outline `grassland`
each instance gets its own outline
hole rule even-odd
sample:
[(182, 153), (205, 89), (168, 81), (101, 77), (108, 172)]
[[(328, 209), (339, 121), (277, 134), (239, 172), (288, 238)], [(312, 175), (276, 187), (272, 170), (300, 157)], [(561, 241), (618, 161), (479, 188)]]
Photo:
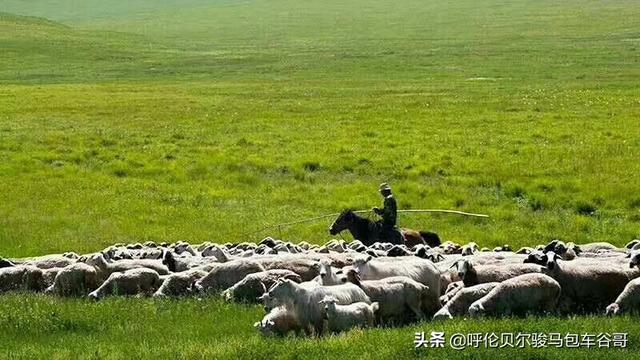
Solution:
[[(479, 242), (483, 247), (507, 243), (517, 247), (559, 238), (579, 242), (606, 240), (619, 245), (640, 236), (640, 5), (635, 1), (445, 1), (389, 0), (304, 1), (284, 0), (36, 1), (0, 0), (0, 256), (28, 256), (71, 250), (89, 253), (114, 242), (151, 240), (238, 241), (271, 235), (291, 240), (326, 241), (328, 220), (270, 232), (254, 233), (266, 225), (335, 212), (346, 207), (365, 209), (380, 203), (375, 187), (384, 180), (395, 187), (401, 208), (446, 208), (490, 214), (490, 220), (430, 215), (401, 215), (400, 225), (436, 231), (446, 240)], [(161, 303), (130, 299), (94, 304), (17, 296), (0, 300), (0, 348), (8, 355), (66, 357), (72, 352), (87, 357), (185, 356), (258, 358), (293, 357), (349, 353), (354, 357), (427, 356), (431, 353), (411, 350), (412, 329), (376, 330), (328, 340), (263, 341), (249, 327), (259, 316), (259, 309), (211, 302)], [(433, 327), (446, 330), (517, 329), (552, 331), (622, 329), (632, 332), (632, 348), (640, 330), (633, 320), (578, 319), (529, 319), (474, 323), (461, 321)], [(625, 357), (627, 352), (580, 350), (524, 352), (528, 357)], [(440, 357), (513, 357), (513, 352), (430, 352)]]

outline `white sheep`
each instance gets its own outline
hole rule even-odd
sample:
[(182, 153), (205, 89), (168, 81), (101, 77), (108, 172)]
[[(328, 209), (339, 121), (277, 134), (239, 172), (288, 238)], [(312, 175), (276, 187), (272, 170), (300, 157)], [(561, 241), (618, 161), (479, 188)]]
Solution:
[(249, 303), (254, 303), (259, 300), (258, 297), (262, 295), (280, 279), (290, 279), (298, 283), (301, 282), (300, 276), (289, 270), (276, 269), (253, 273), (246, 276), (240, 281), (223, 291), (222, 294), (223, 298), (227, 300), (232, 300)]
[(55, 294), (61, 296), (83, 296), (92, 291), (93, 291), (100, 285), (96, 268), (87, 264), (79, 262), (71, 265), (59, 270), (56, 275), (52, 285), (47, 288), (44, 292)]
[(411, 310), (419, 321), (425, 318), (423, 302), (428, 302), (429, 293), (428, 287), (409, 278), (404, 276), (398, 276), (386, 278), (379, 280), (372, 280), (362, 281), (356, 269), (350, 269), (346, 276), (349, 281), (362, 289), (371, 300), (379, 304), (379, 310), (377, 319), (381, 322), (391, 322), (403, 320), (407, 310)]
[(606, 315), (618, 315), (630, 313), (637, 313), (640, 309), (640, 278), (636, 278), (627, 284), (622, 292), (617, 298), (614, 303), (610, 304), (606, 309)]
[(167, 275), (169, 272), (168, 268), (159, 260), (139, 259), (129, 259), (113, 261), (107, 261), (102, 253), (98, 253), (80, 260), (96, 268), (101, 279), (106, 279), (112, 272), (122, 272), (133, 269), (144, 268), (150, 269), (155, 271), (160, 275)]
[(515, 263), (506, 263), (486, 265), (474, 265), (467, 259), (455, 263), (457, 266), (458, 276), (463, 282), (465, 286), (471, 286), (483, 283), (494, 282), (500, 282), (523, 274), (532, 273), (541, 273), (541, 267), (535, 264)]
[(194, 268), (192, 269), (164, 276), (163, 280), (161, 276), (162, 284), (152, 296), (156, 298), (167, 297), (175, 297), (187, 295), (193, 292), (193, 284), (208, 274), (209, 270), (205, 270), (200, 268)]
[(327, 259), (323, 259), (321, 262), (321, 266), (320, 273), (317, 277), (312, 280), (320, 284), (325, 286), (338, 285), (343, 283), (343, 279), (339, 276), (331, 265), (331, 261)]
[(154, 270), (146, 268), (138, 268), (121, 272), (113, 272), (108, 278), (99, 288), (89, 294), (89, 298), (97, 300), (112, 294), (117, 295), (151, 294), (157, 290), (160, 286), (161, 282), (159, 274)]
[(467, 287), (458, 288), (457, 292), (453, 295), (433, 317), (434, 320), (441, 320), (450, 319), (456, 316), (462, 316), (467, 313), (470, 305), (474, 302), (480, 299), (486, 295), (498, 285), (501, 284), (498, 282), (493, 282), (489, 283), (485, 283)]
[(298, 284), (290, 280), (281, 280), (273, 287), (268, 292), (266, 298), (272, 299), (276, 305), (284, 305), (288, 311), (292, 311), (307, 334), (314, 330), (316, 335), (322, 335), (324, 328), (323, 310), (319, 303), (325, 296), (330, 295), (334, 296), (339, 304), (344, 305), (350, 304), (356, 302), (362, 302), (371, 303), (369, 298), (358, 286), (351, 284), (347, 284), (332, 286), (321, 286), (311, 289), (305, 289)]
[(563, 287), (559, 307), (559, 311), (571, 313), (579, 312), (596, 313), (609, 304), (611, 304), (622, 291), (630, 280), (638, 276), (638, 271), (613, 264), (608, 264), (604, 262), (594, 263), (590, 262), (580, 263), (575, 260), (571, 261), (563, 261), (554, 252), (548, 252), (547, 256), (548, 260), (544, 273), (554, 278)]
[(53, 255), (47, 255), (28, 259), (21, 263), (22, 265), (38, 267), (38, 268), (42, 269), (59, 268), (63, 268), (76, 262), (77, 260), (72, 256), (67, 255), (63, 254), (55, 254)]
[(297, 335), (301, 334), (303, 330), (299, 322), (293, 313), (282, 306), (279, 306), (269, 311), (261, 321), (254, 323), (254, 326), (260, 331), (263, 336), (285, 336), (291, 332), (293, 332)]
[(42, 291), (45, 286), (43, 272), (43, 270), (34, 266), (26, 265), (19, 265), (17, 266), (0, 268), (0, 293), (15, 290), (19, 290)]
[(261, 265), (255, 261), (247, 259), (237, 259), (228, 262), (217, 264), (210, 264), (214, 265), (207, 275), (195, 283), (195, 286), (198, 291), (202, 293), (210, 293), (226, 289), (241, 281), (246, 276), (253, 273), (261, 272), (267, 270)]
[(309, 281), (314, 279), (320, 274), (321, 264), (317, 261), (297, 255), (285, 255), (271, 256), (273, 255), (265, 256), (255, 256), (251, 259), (261, 264), (266, 270), (277, 269), (283, 269), (292, 271), (299, 275), (303, 281)]
[(324, 315), (327, 320), (329, 330), (333, 332), (340, 332), (349, 330), (353, 328), (363, 328), (372, 327), (374, 323), (375, 314), (378, 310), (378, 303), (374, 302), (370, 304), (363, 302), (358, 302), (346, 305), (339, 305), (337, 298), (330, 296), (325, 296), (319, 303), (324, 306)]
[(528, 274), (520, 275), (502, 282), (494, 288), (485, 296), (471, 304), (468, 311), (470, 316), (475, 317), (486, 315), (502, 316), (521, 315), (531, 312), (536, 313), (550, 313), (554, 311), (560, 294), (561, 288), (559, 283), (549, 276), (538, 273), (530, 273)]
[(429, 295), (429, 304), (423, 304), (430, 314), (435, 313), (440, 307), (439, 298), (441, 294), (441, 273), (432, 262), (421, 258), (415, 257), (390, 258), (384, 259), (368, 257), (359, 257), (354, 261), (354, 265), (363, 280), (379, 280), (387, 277), (400, 276), (406, 276), (428, 287)]

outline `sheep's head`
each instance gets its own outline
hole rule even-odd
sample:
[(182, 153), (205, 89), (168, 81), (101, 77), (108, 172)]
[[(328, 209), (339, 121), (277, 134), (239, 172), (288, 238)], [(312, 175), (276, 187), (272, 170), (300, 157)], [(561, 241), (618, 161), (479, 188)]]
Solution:
[(608, 316), (613, 316), (620, 315), (621, 313), (619, 305), (617, 303), (613, 303), (606, 307), (606, 313), (604, 313)]
[(325, 296), (321, 301), (320, 299), (319, 304), (324, 305), (324, 313), (325, 317), (330, 313), (335, 310), (336, 306), (338, 300), (335, 297), (331, 296)]
[(546, 266), (549, 270), (553, 270), (556, 266), (557, 264), (557, 260), (562, 258), (559, 255), (552, 251), (551, 251), (547, 253), (546, 254)]
[(466, 277), (468, 273), (470, 273), (473, 269), (471, 262), (465, 259), (457, 262), (454, 265), (456, 266), (457, 270), (458, 277), (462, 280)]
[(86, 258), (85, 263), (89, 265), (93, 266), (97, 268), (103, 269), (107, 267), (107, 262), (103, 254), (102, 253), (98, 253), (90, 256)]
[(453, 317), (447, 308), (442, 308), (433, 316), (433, 320), (445, 320), (452, 319)]
[(296, 284), (292, 280), (288, 279), (284, 279), (280, 278), (269, 290), (267, 293), (269, 297), (277, 299), (288, 299), (292, 298), (294, 293)]
[(481, 304), (476, 302), (470, 306), (468, 311), (470, 316), (473, 317), (479, 317), (484, 316), (485, 312), (486, 312), (484, 306)]
[(546, 265), (546, 258), (547, 260), (546, 254), (542, 251), (536, 251), (528, 254), (527, 258), (525, 258), (523, 262), (525, 263), (529, 263), (541, 265)]
[(359, 268), (363, 267), (366, 264), (372, 260), (374, 258), (370, 255), (369, 255), (365, 257), (357, 257), (354, 261), (354, 267)]

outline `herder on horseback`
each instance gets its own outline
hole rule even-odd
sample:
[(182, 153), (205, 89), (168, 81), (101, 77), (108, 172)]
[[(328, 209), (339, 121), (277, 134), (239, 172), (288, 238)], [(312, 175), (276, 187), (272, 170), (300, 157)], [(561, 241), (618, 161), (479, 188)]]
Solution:
[(369, 246), (377, 242), (387, 242), (393, 244), (403, 244), (410, 248), (420, 244), (424, 244), (434, 247), (441, 244), (439, 237), (436, 233), (425, 231), (418, 231), (410, 229), (401, 229), (396, 226), (397, 214), (398, 213), (396, 199), (393, 197), (390, 186), (386, 183), (380, 184), (380, 192), (384, 199), (383, 209), (373, 207), (372, 211), (382, 219), (375, 221), (359, 216), (356, 211), (348, 209), (341, 212), (329, 228), (330, 235), (336, 235), (344, 230), (348, 230), (354, 238), (361, 241), (364, 245)]
[(397, 203), (392, 193), (391, 186), (387, 183), (382, 183), (379, 189), (380, 193), (384, 199), (382, 208), (373, 207), (372, 211), (376, 214), (381, 217), (381, 220), (376, 221), (379, 241), (384, 241), (396, 244), (399, 243), (404, 243), (404, 239), (396, 224), (397, 220)]

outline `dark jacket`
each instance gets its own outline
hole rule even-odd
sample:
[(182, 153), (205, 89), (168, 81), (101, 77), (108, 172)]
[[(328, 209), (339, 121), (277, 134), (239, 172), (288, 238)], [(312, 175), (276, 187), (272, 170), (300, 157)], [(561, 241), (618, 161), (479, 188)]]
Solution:
[(397, 212), (397, 203), (393, 195), (388, 195), (384, 200), (384, 207), (381, 209), (375, 208), (375, 213), (382, 217), (382, 222), (383, 226), (388, 228), (392, 228), (396, 226)]

